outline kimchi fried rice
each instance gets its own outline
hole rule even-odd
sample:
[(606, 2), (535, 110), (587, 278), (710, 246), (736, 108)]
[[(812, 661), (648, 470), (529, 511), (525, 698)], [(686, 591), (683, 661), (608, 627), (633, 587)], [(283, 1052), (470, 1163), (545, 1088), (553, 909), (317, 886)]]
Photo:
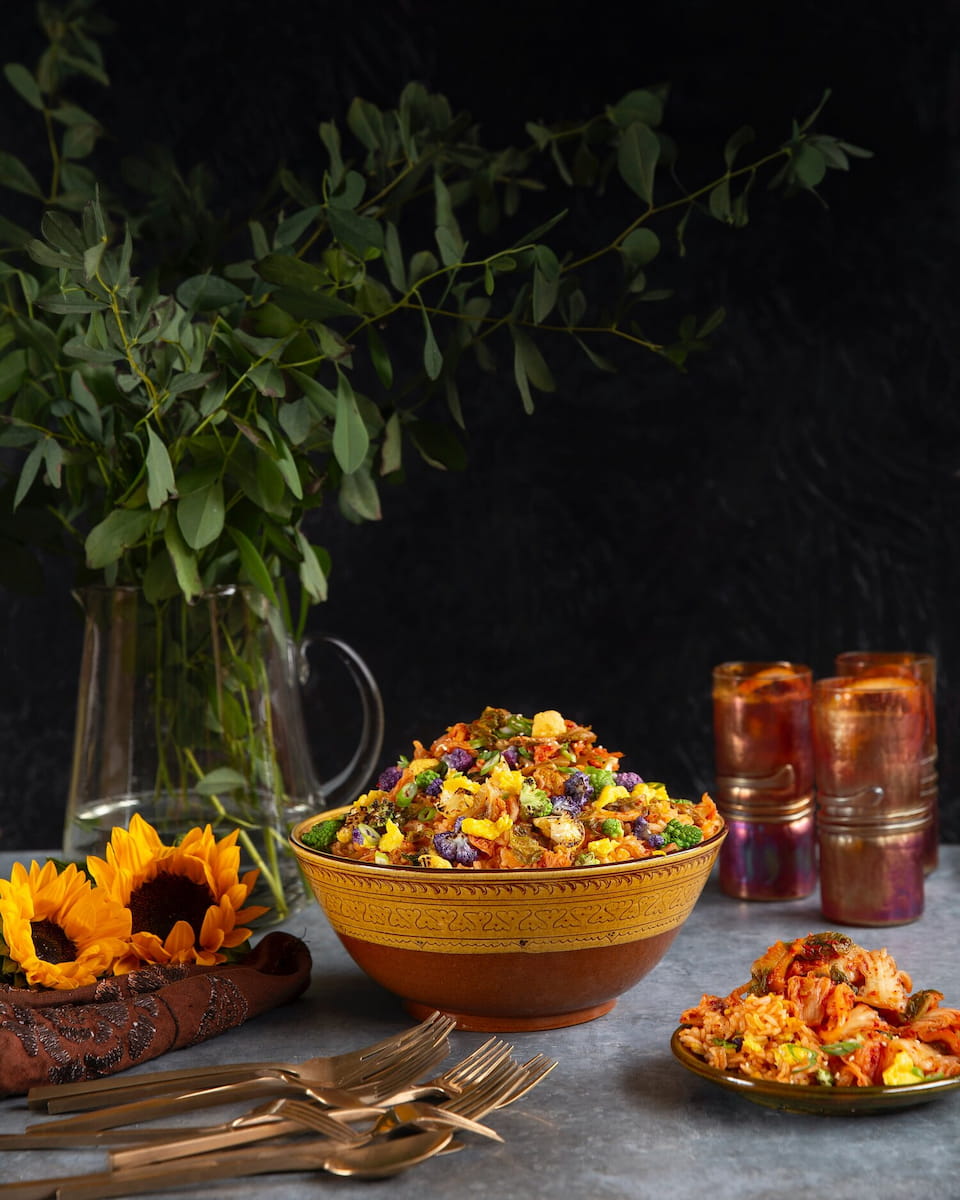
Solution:
[(374, 788), (358, 798), (344, 815), (319, 823), (303, 836), (312, 847), (370, 864), (468, 869), (565, 867), (612, 863), (661, 856), (688, 849), (721, 831), (723, 823), (711, 798), (705, 793), (698, 803), (672, 798), (662, 784), (645, 782), (637, 773), (620, 769), (621, 752), (604, 749), (592, 729), (549, 709), (532, 717), (488, 706), (475, 721), (454, 724), (427, 746), (414, 741), (412, 754), (382, 772)]
[(862, 1087), (900, 1085), (960, 1075), (960, 1010), (940, 1007), (944, 994), (935, 990), (912, 991), (912, 978), (898, 967), (886, 949), (866, 950), (841, 933), (825, 932), (773, 945), (753, 964), (750, 982), (722, 998), (705, 994), (698, 1005), (682, 1012), (679, 1039), (683, 1046), (715, 1068), (754, 1078), (801, 1085)]

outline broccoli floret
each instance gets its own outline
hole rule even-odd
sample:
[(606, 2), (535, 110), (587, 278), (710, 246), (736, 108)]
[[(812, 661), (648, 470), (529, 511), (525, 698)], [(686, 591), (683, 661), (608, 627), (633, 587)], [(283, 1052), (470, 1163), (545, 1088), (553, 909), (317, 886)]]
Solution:
[(532, 785), (525, 779), (519, 797), (519, 802), (524, 815), (529, 819), (551, 815), (554, 811), (554, 804), (546, 792)]
[(360, 820), (373, 829), (381, 832), (386, 829), (387, 820), (399, 821), (400, 817), (397, 805), (394, 801), (384, 797), (376, 800), (359, 811)]
[(604, 787), (610, 785), (615, 785), (616, 781), (614, 773), (603, 769), (587, 767), (585, 772), (593, 789), (595, 795), (599, 796)]
[(575, 866), (597, 865), (600, 861), (592, 851), (587, 851), (578, 855), (574, 862)]
[(703, 837), (702, 830), (695, 825), (684, 824), (674, 818), (669, 821), (663, 830), (664, 844), (674, 843), (681, 850), (691, 848), (700, 843)]
[(422, 790), (426, 790), (431, 783), (435, 781), (441, 781), (441, 777), (437, 771), (431, 769), (427, 769), (417, 774), (415, 778), (416, 787)]
[(344, 817), (332, 818), (320, 822), (304, 832), (301, 838), (304, 844), (314, 849), (323, 851), (328, 849), (335, 839), (338, 832), (344, 823)]
[(624, 831), (624, 827), (621, 821), (615, 818), (606, 818), (601, 825), (601, 831), (604, 836), (608, 838), (618, 838), (623, 836)]

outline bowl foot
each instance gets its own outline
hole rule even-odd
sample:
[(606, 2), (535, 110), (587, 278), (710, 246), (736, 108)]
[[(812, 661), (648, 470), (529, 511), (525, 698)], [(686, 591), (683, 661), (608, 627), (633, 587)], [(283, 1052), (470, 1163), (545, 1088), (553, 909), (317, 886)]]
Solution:
[(455, 1019), (457, 1030), (494, 1033), (537, 1031), (566, 1027), (588, 1022), (603, 1016), (615, 1007), (618, 1000), (614, 999), (603, 1003), (566, 1013), (525, 1016), (503, 1016), (456, 1012), (412, 1001), (404, 1001), (404, 1006), (410, 1015), (421, 1021), (438, 1011)]

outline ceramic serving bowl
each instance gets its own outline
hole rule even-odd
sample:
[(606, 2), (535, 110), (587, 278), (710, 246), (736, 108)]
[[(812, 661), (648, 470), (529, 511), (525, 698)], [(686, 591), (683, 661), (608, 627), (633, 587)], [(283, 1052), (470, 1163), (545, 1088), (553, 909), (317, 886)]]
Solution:
[(312, 890), (348, 953), (371, 978), (401, 998), (411, 1015), (421, 1018), (438, 1009), (454, 1017), (462, 1030), (515, 1031), (557, 1028), (592, 1020), (611, 1010), (619, 997), (649, 973), (663, 957), (700, 896), (726, 834), (725, 829), (694, 848), (659, 857), (614, 864), (554, 869), (470, 870), (383, 866), (357, 862), (309, 848), (300, 838), (313, 824), (346, 811), (342, 808), (313, 816), (295, 827), (290, 841)]

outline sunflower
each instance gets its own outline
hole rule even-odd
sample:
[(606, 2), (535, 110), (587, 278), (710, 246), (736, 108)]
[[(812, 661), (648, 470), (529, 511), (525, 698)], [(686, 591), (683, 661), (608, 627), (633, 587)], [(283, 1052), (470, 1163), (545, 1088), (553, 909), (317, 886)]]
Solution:
[(9, 880), (0, 880), (0, 923), (5, 957), (4, 970), (31, 987), (69, 989), (89, 984), (112, 970), (115, 961), (127, 954), (131, 925), (131, 914), (107, 893), (92, 886), (90, 879), (72, 863), (60, 871), (52, 860), (40, 867), (35, 860), (28, 871), (21, 863), (14, 863)]
[(244, 907), (258, 876), (256, 869), (239, 876), (240, 851), (237, 845), (237, 830), (216, 841), (210, 826), (192, 829), (177, 846), (165, 845), (153, 827), (136, 813), (131, 819), (129, 829), (113, 828), (105, 859), (88, 856), (87, 868), (99, 885), (132, 914), (132, 931), (128, 953), (114, 969), (122, 974), (143, 963), (212, 965), (226, 960), (227, 952), (248, 940), (252, 931), (244, 926), (269, 910), (259, 906)]

